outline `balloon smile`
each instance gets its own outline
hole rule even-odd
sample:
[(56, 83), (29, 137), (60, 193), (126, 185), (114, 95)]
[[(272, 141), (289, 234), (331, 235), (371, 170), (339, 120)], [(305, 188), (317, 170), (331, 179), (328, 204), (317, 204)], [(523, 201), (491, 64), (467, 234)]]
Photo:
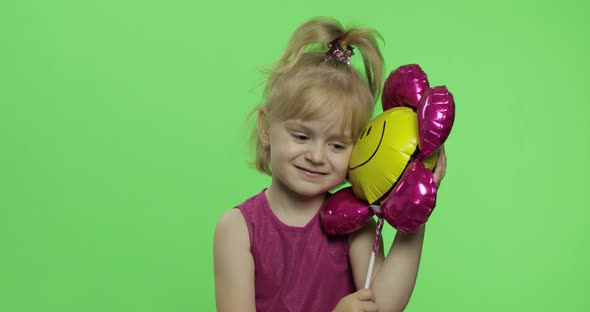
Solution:
[(368, 163), (376, 154), (379, 149), (381, 144), (383, 140), (384, 135), (386, 128), (386, 120), (384, 120), (383, 123), (381, 136), (378, 143), (377, 147), (374, 150), (369, 158), (363, 162), (353, 167), (349, 167), (350, 172), (351, 171), (356, 169)]

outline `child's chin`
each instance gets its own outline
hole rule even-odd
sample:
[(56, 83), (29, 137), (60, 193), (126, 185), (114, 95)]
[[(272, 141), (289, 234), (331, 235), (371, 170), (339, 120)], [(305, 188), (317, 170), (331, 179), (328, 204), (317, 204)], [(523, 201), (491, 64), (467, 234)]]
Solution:
[(313, 189), (301, 190), (300, 189), (299, 194), (307, 197), (313, 197), (322, 195), (328, 192), (334, 188), (329, 188), (325, 187), (327, 188), (319, 188)]

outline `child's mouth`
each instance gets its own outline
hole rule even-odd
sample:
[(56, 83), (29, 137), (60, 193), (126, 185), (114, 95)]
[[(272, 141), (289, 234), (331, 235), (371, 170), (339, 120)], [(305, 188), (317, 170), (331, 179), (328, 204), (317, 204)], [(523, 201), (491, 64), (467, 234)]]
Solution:
[(303, 167), (295, 166), (296, 168), (300, 170), (305, 174), (309, 176), (316, 177), (321, 176), (326, 174), (327, 173), (319, 172), (315, 171), (304, 168)]

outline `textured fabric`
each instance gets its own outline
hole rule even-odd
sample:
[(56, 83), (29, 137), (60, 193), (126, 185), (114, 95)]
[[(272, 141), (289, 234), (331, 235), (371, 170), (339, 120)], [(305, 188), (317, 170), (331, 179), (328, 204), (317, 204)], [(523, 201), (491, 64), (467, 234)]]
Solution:
[(322, 230), (318, 212), (305, 227), (297, 227), (286, 225), (275, 216), (268, 203), (263, 190), (237, 207), (244, 217), (248, 227), (252, 253), (255, 265), (255, 280), (256, 308), (258, 312), (272, 311), (277, 312), (287, 311), (328, 312), (332, 310), (340, 299), (354, 291), (354, 284), (348, 258), (348, 237), (329, 237)]

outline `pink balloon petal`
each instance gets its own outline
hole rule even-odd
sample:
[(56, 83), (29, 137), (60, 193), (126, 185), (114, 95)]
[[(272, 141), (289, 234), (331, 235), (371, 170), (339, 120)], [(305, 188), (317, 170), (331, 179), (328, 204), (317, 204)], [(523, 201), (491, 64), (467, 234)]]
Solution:
[(439, 86), (426, 91), (420, 101), (417, 111), (419, 138), (419, 142), (420, 152), (419, 159), (425, 158), (442, 146), (448, 137), (453, 126), (455, 115), (455, 106), (453, 96), (445, 86)]
[(423, 94), (429, 87), (429, 83), (425, 72), (416, 64), (402, 65), (396, 70), (390, 74), (385, 82), (382, 97), (382, 106), (384, 111), (390, 108), (404, 106), (416, 109)]
[(369, 219), (373, 216), (373, 212), (367, 203), (359, 200), (354, 194), (351, 187), (347, 187), (340, 190), (333, 194), (323, 205), (320, 210), (320, 216), (322, 225), (326, 233), (332, 235), (337, 235), (348, 234), (356, 231), (366, 224)]
[(394, 189), (383, 202), (381, 207), (384, 217), (388, 223), (399, 231), (404, 232), (415, 232), (423, 224), (427, 221), (435, 206), (437, 189), (434, 180), (432, 172), (419, 161), (415, 161), (408, 166), (404, 174)]

